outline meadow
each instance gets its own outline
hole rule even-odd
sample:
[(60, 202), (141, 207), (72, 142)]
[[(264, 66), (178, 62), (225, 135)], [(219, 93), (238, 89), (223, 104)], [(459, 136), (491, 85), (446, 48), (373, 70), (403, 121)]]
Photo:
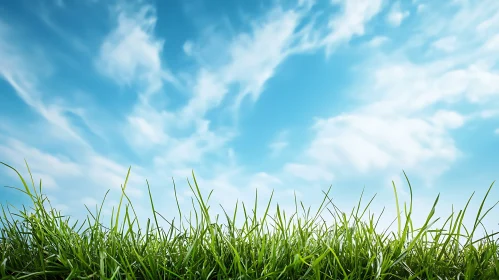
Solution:
[[(411, 218), (413, 212), (412, 187), (407, 177), (411, 198), (408, 204), (400, 205), (395, 184), (393, 188), (396, 203), (393, 207), (396, 230), (389, 231), (378, 228), (379, 217), (365, 216), (373, 198), (362, 208), (362, 194), (357, 205), (350, 213), (343, 212), (334, 205), (327, 190), (318, 210), (313, 212), (295, 199), (295, 213), (287, 214), (277, 206), (274, 214), (270, 214), (271, 198), (265, 206), (265, 216), (256, 217), (258, 191), (255, 195), (255, 203), (250, 210), (245, 204), (236, 205), (234, 213), (225, 213), (224, 217), (210, 217), (208, 199), (202, 197), (194, 172), (188, 183), (195, 197), (191, 216), (181, 212), (178, 199), (176, 201), (181, 222), (173, 220), (168, 222), (170, 226), (166, 231), (159, 226), (158, 218), (164, 217), (155, 210), (149, 185), (148, 192), (154, 219), (147, 221), (145, 228), (138, 225), (139, 231), (131, 230), (138, 222), (133, 206), (126, 192), (129, 170), (124, 182), (119, 204), (111, 219), (109, 226), (104, 226), (100, 220), (102, 207), (94, 214), (89, 211), (88, 219), (79, 225), (52, 207), (46, 209), (47, 197), (43, 195), (41, 181), (37, 186), (26, 163), (30, 177), (28, 182), (14, 167), (2, 162), (3, 166), (18, 174), (22, 187), (17, 188), (32, 200), (30, 212), (25, 207), (14, 214), (2, 203), (0, 253), (0, 279), (491, 279), (499, 279), (499, 232), (486, 233), (484, 237), (474, 238), (475, 233), (480, 229), (482, 220), (497, 203), (487, 209), (483, 206), (494, 183), (489, 188), (477, 213), (466, 213), (471, 197), (463, 209), (449, 216), (440, 227), (435, 227), (435, 208), (440, 197), (436, 198), (424, 224), (413, 225)], [(473, 228), (466, 228), (463, 223), (465, 213), (476, 217)], [(236, 214), (242, 211), (246, 220), (240, 228), (236, 227)], [(326, 223), (323, 213), (330, 213), (334, 218), (334, 223)], [(176, 186), (173, 181), (176, 199)]]

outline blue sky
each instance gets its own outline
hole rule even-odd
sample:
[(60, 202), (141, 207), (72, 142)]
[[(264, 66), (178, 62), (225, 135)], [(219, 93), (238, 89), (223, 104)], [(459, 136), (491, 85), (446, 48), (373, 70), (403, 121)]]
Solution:
[[(323, 196), (322, 191), (332, 185), (332, 199), (341, 209), (348, 212), (356, 205), (363, 188), (367, 198), (378, 193), (371, 210), (378, 215), (385, 206), (386, 226), (396, 214), (391, 182), (395, 182), (404, 201), (409, 198), (402, 170), (406, 171), (413, 186), (416, 223), (424, 220), (438, 192), (441, 196), (437, 214), (446, 217), (453, 207), (461, 209), (474, 190), (478, 193), (470, 209), (475, 210), (489, 185), (498, 178), (499, 162), (499, 2), (495, 0), (469, 1), (302, 0), (294, 1), (203, 1), (199, 0), (133, 1), (64, 0), (30, 1), (2, 1), (0, 8), (0, 159), (27, 174), (23, 159), (28, 161), (36, 180), (42, 179), (44, 190), (54, 207), (81, 220), (88, 214), (85, 205), (92, 209), (101, 202), (107, 189), (112, 190), (103, 211), (108, 217), (117, 202), (129, 165), (133, 168), (127, 190), (141, 220), (151, 216), (146, 180), (150, 183), (157, 210), (167, 218), (177, 216), (171, 178), (176, 179), (182, 209), (190, 209), (190, 192), (186, 180), (193, 169), (204, 194), (214, 190), (211, 200), (212, 210), (220, 214), (219, 203), (230, 211), (237, 200), (252, 205), (256, 188), (263, 203), (274, 189), (274, 201), (289, 212), (294, 210), (294, 192), (303, 203), (316, 209)], [(27, 202), (26, 197), (17, 191), (0, 188), (1, 201), (17, 206)], [(0, 168), (1, 185), (20, 187), (19, 181), (10, 169)], [(498, 229), (496, 208), (484, 222), (488, 229)], [(486, 206), (491, 206), (499, 196), (497, 186)], [(464, 221), (473, 221), (473, 215), (468, 215)]]

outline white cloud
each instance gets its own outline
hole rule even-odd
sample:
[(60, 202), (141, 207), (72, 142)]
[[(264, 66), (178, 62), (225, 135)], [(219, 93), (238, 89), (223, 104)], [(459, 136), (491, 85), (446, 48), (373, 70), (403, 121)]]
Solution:
[[(67, 112), (74, 112), (82, 109), (64, 106), (58, 103), (50, 103), (51, 100), (45, 96), (40, 88), (40, 80), (49, 78), (52, 73), (52, 66), (48, 61), (45, 55), (26, 50), (20, 46), (20, 40), (14, 34), (13, 30), (6, 24), (0, 21), (0, 59), (2, 62), (0, 65), (0, 77), (4, 79), (14, 90), (18, 97), (34, 111), (41, 115), (46, 120), (53, 125), (61, 129), (68, 135), (84, 146), (89, 146), (86, 142), (76, 131), (71, 125), (70, 121), (63, 115)], [(37, 49), (37, 45), (32, 48)]]
[[(201, 64), (191, 88), (193, 94), (187, 105), (175, 113), (162, 112), (154, 109), (147, 105), (147, 99), (137, 106), (129, 119), (143, 134), (134, 136), (137, 147), (163, 150), (156, 154), (154, 161), (157, 167), (174, 165), (178, 168), (183, 168), (185, 164), (199, 162), (204, 156), (221, 148), (235, 135), (230, 129), (224, 133), (211, 131), (207, 122), (203, 119), (206, 113), (220, 106), (227, 96), (234, 92), (228, 90), (232, 84), (238, 86), (233, 105), (234, 112), (239, 108), (246, 97), (250, 95), (252, 103), (257, 100), (264, 89), (266, 82), (274, 75), (277, 68), (288, 56), (318, 48), (348, 41), (353, 35), (364, 35), (364, 25), (381, 10), (382, 0), (370, 1), (345, 1), (340, 18), (329, 21), (331, 32), (320, 37), (314, 28), (313, 23), (297, 29), (303, 17), (302, 10), (284, 10), (275, 8), (258, 20), (251, 22), (251, 32), (237, 34), (232, 40), (221, 39), (220, 35), (210, 30), (207, 42), (186, 41), (183, 47), (186, 54), (195, 58)], [(318, 176), (326, 180), (332, 179), (332, 174), (318, 167), (309, 167), (305, 177)], [(280, 138), (270, 145), (274, 155), (287, 146), (287, 141)], [(195, 130), (182, 139), (171, 138), (172, 132), (180, 129), (188, 131), (193, 125)], [(299, 168), (303, 168), (299, 165), (289, 165), (288, 170)], [(213, 52), (213, 46), (217, 46), (216, 52)], [(208, 60), (216, 63), (206, 64)], [(130, 126), (129, 132), (136, 128)], [(378, 38), (379, 44), (384, 39)]]
[[(54, 17), (52, 14), (53, 10), (47, 9), (43, 6), (34, 6), (31, 12), (37, 17), (50, 29), (58, 36), (60, 37), (62, 41), (68, 43), (69, 45), (83, 54), (90, 56), (91, 55), (91, 51), (87, 42), (81, 38), (72, 33), (68, 32), (64, 27), (54, 22)], [(65, 8), (65, 3), (61, 0), (56, 0), (56, 5), (59, 8)]]
[(417, 12), (420, 13), (424, 12), (425, 11), (427, 6), (424, 4), (419, 4), (417, 7)]
[[(85, 161), (93, 157), (98, 158), (83, 136), (79, 134), (65, 114), (72, 113), (81, 117), (84, 123), (89, 124), (85, 117), (86, 111), (81, 108), (66, 105), (62, 98), (52, 99), (43, 92), (50, 90), (42, 88), (40, 81), (50, 77), (51, 67), (44, 55), (36, 56), (22, 48), (19, 40), (10, 33), (3, 33), (0, 23), (0, 58), (4, 63), (0, 65), (0, 75), (10, 84), (22, 101), (43, 118), (36, 122), (37, 129), (43, 131), (44, 141), (32, 140), (32, 134), (26, 138), (29, 143), (23, 142), (15, 138), (8, 138), (0, 144), (0, 150), (6, 161), (18, 168), (23, 168), (25, 158), (32, 169), (35, 181), (41, 178), (43, 188), (49, 192), (57, 190), (83, 182), (89, 179), (101, 186), (107, 184), (114, 176), (105, 170), (101, 164), (94, 162), (87, 166)], [(37, 146), (42, 146), (47, 143), (56, 143), (61, 150), (69, 151), (70, 155), (81, 160), (80, 162), (75, 161), (68, 157), (59, 154), (55, 155), (46, 152)], [(102, 176), (97, 179), (91, 174), (81, 173), (88, 172)], [(10, 136), (21, 135), (14, 130), (8, 129), (14, 133)], [(81, 180), (77, 183), (70, 181), (76, 178)], [(87, 190), (89, 186), (82, 186), (82, 190)], [(39, 132), (34, 128), (30, 134)], [(118, 183), (114, 179), (115, 187), (119, 187)], [(12, 125), (6, 124), (7, 129)], [(87, 127), (93, 131), (91, 126)], [(122, 177), (127, 173), (123, 172)]]
[(479, 114), (481, 118), (488, 119), (499, 115), (499, 111), (497, 110), (484, 110), (479, 113)]
[(383, 97), (368, 105), (371, 110), (394, 112), (412, 112), (421, 110), (438, 102), (453, 103), (466, 99), (472, 102), (481, 103), (492, 100), (499, 92), (498, 82), (499, 77), (488, 63), (472, 63), (459, 67), (460, 60), (442, 60), (420, 65), (405, 61), (400, 57), (397, 62), (385, 64), (379, 61), (374, 63), (372, 70), (374, 78), (372, 81), (374, 89), (381, 93)]
[(275, 157), (279, 155), (289, 144), (287, 140), (289, 132), (284, 130), (278, 133), (275, 138), (269, 145), (271, 152), (270, 157)]
[(458, 157), (459, 152), (447, 130), (458, 128), (464, 124), (465, 118), (457, 112), (447, 111), (437, 111), (433, 116), (427, 117), (425, 111), (438, 102), (455, 102), (466, 99), (477, 102), (483, 102), (499, 92), (494, 84), (498, 81), (496, 75), (472, 65), (468, 69), (456, 70), (434, 65), (418, 66), (397, 62), (387, 68), (375, 61), (378, 69), (372, 72), (375, 77), (373, 86), (366, 90), (384, 93), (382, 98), (352, 113), (318, 121), (314, 128), (317, 134), (307, 153), (313, 159), (328, 165), (341, 166), (348, 162), (359, 171), (366, 172), (376, 169), (397, 168), (412, 168), (419, 169), (425, 166), (437, 175)]
[[(481, 21), (476, 28), (477, 31), (482, 32), (492, 29), (499, 24), (499, 12), (495, 12), (493, 15), (485, 20)], [(495, 9), (491, 9), (492, 11)]]
[[(35, 147), (26, 144), (16, 139), (8, 138), (5, 142), (0, 144), (0, 152), (5, 156), (6, 160), (19, 168), (25, 167), (24, 158), (27, 161), (33, 173), (40, 177), (49, 184), (48, 188), (61, 187), (67, 187), (58, 183), (62, 181), (66, 183), (70, 180), (85, 179), (80, 181), (86, 183), (90, 180), (97, 186), (114, 189), (119, 188), (124, 181), (128, 168), (120, 165), (104, 157), (87, 150), (75, 152), (78, 159), (77, 161), (62, 155), (53, 155)], [(133, 178), (132, 183), (144, 183), (143, 176), (137, 175), (140, 171), (140, 167)], [(131, 186), (131, 192), (136, 195), (140, 195), (140, 193)]]
[(387, 19), (388, 23), (392, 24), (391, 25), (396, 27), (400, 25), (404, 19), (408, 17), (410, 15), (410, 11), (402, 11), (400, 4), (401, 3), (397, 1), (397, 2), (393, 4), (389, 14), (388, 13)]
[(445, 37), (438, 40), (433, 43), (433, 47), (439, 50), (441, 50), (447, 52), (451, 52), (455, 50), (458, 42), (457, 43), (457, 38), (454, 36), (447, 36), (449, 37)]
[(332, 46), (334, 44), (347, 41), (353, 36), (362, 36), (365, 32), (365, 24), (368, 22), (380, 12), (382, 7), (382, 0), (352, 0), (342, 2), (342, 12), (339, 16), (333, 15), (329, 21), (328, 26), (331, 30), (331, 33), (324, 39), (328, 47), (327, 53), (329, 53)]
[(182, 117), (181, 119), (189, 121), (195, 120), (196, 118), (203, 117), (209, 110), (217, 107), (220, 105), (228, 91), (227, 87), (227, 83), (224, 83), (218, 73), (213, 73), (204, 69), (201, 69), (198, 74), (196, 83), (193, 89), (193, 96), (182, 110)]
[(499, 34), (496, 34), (487, 41), (484, 45), (483, 49), (486, 51), (492, 51), (496, 52), (499, 51)]
[(255, 23), (253, 37), (242, 33), (231, 45), (229, 51), (232, 62), (223, 70), (224, 76), (228, 80), (241, 82), (242, 90), (237, 98), (236, 107), (238, 107), (240, 103), (245, 96), (250, 95), (253, 101), (257, 100), (261, 92), (266, 81), (273, 76), (276, 68), (287, 56), (286, 50), (292, 42), (294, 31), (299, 22), (299, 15), (292, 11), (283, 12), (277, 10), (269, 14), (268, 18), (263, 24)]
[(360, 172), (366, 172), (376, 169), (386, 169), (390, 167), (414, 168), (419, 166), (422, 162), (437, 161), (453, 161), (457, 155), (457, 150), (452, 140), (443, 129), (421, 119), (392, 116), (379, 116), (367, 114), (354, 113), (328, 119), (318, 120), (314, 127), (316, 135), (307, 152), (308, 157), (327, 166), (337, 167), (350, 165)]
[[(485, 53), (478, 48), (473, 48), (444, 58), (438, 57), (424, 62), (409, 60), (405, 55), (406, 51), (415, 51), (414, 44), (409, 43), (388, 54), (378, 54), (359, 66), (362, 72), (359, 76), (364, 78), (350, 91), (365, 103), (356, 109), (331, 118), (319, 118), (312, 127), (315, 135), (300, 162), (292, 162), (303, 168), (319, 166), (326, 169), (367, 173), (377, 171), (390, 174), (401, 169), (412, 170), (426, 180), (431, 180), (446, 170), (461, 154), (449, 131), (461, 127), (470, 119), (452, 105), (471, 103), (481, 106), (494, 102), (499, 95), (499, 74), (494, 67), (497, 58)], [(473, 42), (474, 46), (486, 45), (484, 37), (473, 30), (479, 24), (478, 15), (487, 11), (485, 4), (471, 13), (461, 12), (448, 19), (449, 24), (443, 24), (437, 29), (422, 22), (420, 41), (429, 43), (434, 37), (451, 38), (459, 34), (469, 34), (468, 42)], [(458, 18), (469, 25), (452, 25)], [(436, 109), (441, 105), (451, 108), (446, 110)], [(446, 41), (453, 42), (454, 38)], [(431, 29), (436, 32), (427, 32)]]
[[(364, 24), (372, 18), (381, 8), (381, 0), (369, 1), (362, 0), (344, 2), (342, 18), (331, 23), (332, 32), (323, 37), (314, 28), (314, 22), (297, 29), (303, 19), (304, 13), (300, 6), (293, 10), (284, 10), (280, 8), (274, 8), (261, 18), (251, 22), (251, 31), (238, 34), (230, 39), (226, 39), (212, 28), (208, 28), (207, 41), (186, 41), (183, 47), (186, 54), (193, 57), (200, 64), (193, 84), (188, 86), (193, 93), (186, 106), (182, 107), (177, 113), (173, 114), (152, 109), (147, 103), (147, 97), (138, 105), (128, 120), (134, 120), (132, 124), (151, 137), (139, 137), (143, 140), (134, 140), (142, 147), (153, 147), (162, 142), (168, 142), (173, 145), (166, 148), (174, 147), (179, 148), (165, 135), (170, 135), (173, 130), (180, 128), (184, 130), (200, 122), (209, 111), (218, 108), (229, 95), (235, 95), (232, 100), (232, 111), (236, 112), (246, 98), (250, 96), (252, 102), (256, 102), (264, 89), (266, 83), (275, 73), (279, 65), (290, 55), (309, 51), (337, 41), (348, 41), (352, 35), (362, 35), (364, 31)], [(188, 151), (200, 151), (195, 146), (196, 141), (191, 141), (187, 138), (182, 141), (182, 147), (189, 147)], [(220, 137), (226, 139), (213, 141), (223, 142), (227, 140), (230, 133)], [(168, 127), (169, 119), (176, 119), (175, 124)], [(273, 145), (278, 149), (285, 147), (284, 143)], [(232, 91), (233, 85), (237, 85), (237, 92)], [(309, 10), (310, 6), (306, 6), (305, 11)], [(157, 48), (158, 54), (162, 50)], [(133, 131), (133, 127), (126, 131)], [(151, 18), (150, 23), (155, 23)]]
[(443, 128), (449, 128), (454, 129), (459, 127), (463, 125), (465, 121), (465, 117), (458, 113), (453, 111), (440, 110), (435, 113), (431, 119), (436, 126)]
[[(208, 73), (206, 69), (201, 69), (198, 74), (194, 97), (184, 109), (185, 112), (196, 112), (201, 115), (208, 110), (218, 106), (228, 93), (227, 86), (231, 84), (237, 84), (241, 87), (235, 99), (234, 110), (238, 109), (245, 98), (250, 95), (252, 103), (257, 100), (264, 89), (265, 83), (274, 75), (277, 68), (288, 56), (316, 49), (326, 46), (328, 53), (333, 45), (338, 43), (347, 42), (352, 36), (364, 34), (364, 25), (380, 11), (382, 6), (382, 0), (357, 0), (342, 2), (342, 12), (339, 17), (332, 15), (328, 26), (330, 30), (327, 34), (322, 34), (315, 29), (320, 29), (312, 22), (299, 29), (298, 27), (305, 14), (300, 9), (283, 11), (279, 8), (275, 8), (262, 18), (252, 23), (252, 32), (239, 34), (232, 41), (226, 42), (228, 55), (227, 63)], [(216, 43), (202, 43), (209, 46), (215, 45), (220, 46), (224, 45), (216, 35), (211, 36)], [(190, 43), (183, 46), (191, 55), (196, 46)], [(203, 95), (197, 93), (199, 87), (203, 89)], [(379, 37), (377, 44), (385, 40)], [(203, 53), (201, 49), (196, 57)], [(205, 82), (208, 86), (200, 86)], [(200, 61), (207, 60), (200, 57)]]
[(470, 35), (467, 37), (468, 41), (473, 38), (481, 43), (485, 40), (494, 35), (497, 34), (497, 24), (499, 21), (499, 2), (492, 0), (485, 0), (470, 4), (458, 5), (458, 12), (454, 15), (449, 17), (449, 20), (445, 20), (448, 30), (456, 34), (462, 34), (465, 32)]
[[(205, 51), (202, 47), (198, 48), (194, 43), (184, 44), (184, 49), (201, 63), (193, 84), (189, 86), (193, 93), (186, 105), (174, 113), (154, 109), (149, 106), (146, 98), (138, 104), (129, 118), (131, 122), (127, 133), (139, 127), (144, 135), (134, 137), (139, 139), (132, 139), (139, 148), (147, 147), (156, 149), (161, 147), (162, 151), (160, 157), (166, 157), (175, 158), (178, 164), (198, 161), (206, 154), (214, 152), (235, 135), (231, 128), (214, 132), (204, 118), (207, 112), (219, 107), (227, 96), (231, 85), (238, 85), (239, 90), (236, 94), (232, 108), (236, 110), (246, 96), (251, 96), (252, 101), (256, 101), (264, 88), (265, 82), (273, 76), (276, 68), (291, 52), (291, 48), (297, 49), (297, 39), (294, 32), (299, 20), (300, 15), (293, 11), (285, 11), (276, 8), (268, 13), (262, 20), (252, 22), (252, 31), (247, 33), (241, 33), (223, 45), (227, 46), (225, 50), (217, 49), (216, 55), (227, 58), (219, 60), (226, 62), (219, 65), (203, 65)], [(180, 139), (174, 139), (170, 134), (179, 130), (189, 135)], [(213, 44), (208, 41), (205, 45), (209, 47)], [(218, 40), (218, 36), (210, 36), (214, 40)], [(157, 162), (165, 162), (158, 158)]]
[(150, 150), (155, 148), (159, 145), (169, 145), (170, 137), (167, 132), (168, 128), (180, 121), (176, 119), (175, 114), (164, 111), (158, 112), (148, 104), (141, 101), (135, 106), (134, 110), (127, 118), (125, 129), (123, 130), (123, 134), (127, 136), (127, 140), (132, 146), (144, 151)]
[(262, 193), (270, 194), (271, 190), (274, 189), (280, 185), (282, 185), (282, 181), (277, 177), (268, 174), (264, 172), (259, 172), (254, 175), (251, 179), (248, 185), (249, 190), (258, 190), (260, 194), (261, 193), (264, 192)]
[[(125, 127), (122, 131), (131, 145), (139, 152), (155, 152), (155, 162), (159, 164), (170, 164), (174, 161), (181, 167), (186, 163), (198, 162), (205, 154), (216, 150), (228, 140), (229, 134), (223, 132), (215, 133), (210, 130), (209, 123), (203, 119), (205, 113), (211, 108), (218, 105), (221, 101), (225, 93), (224, 84), (210, 72), (201, 70), (199, 84), (194, 87), (194, 98), (190, 99), (187, 106), (177, 112), (170, 112), (158, 107), (151, 98), (155, 95), (164, 93), (160, 91), (163, 85), (163, 80), (168, 80), (179, 87), (177, 80), (166, 70), (162, 66), (161, 56), (163, 47), (163, 40), (157, 39), (153, 32), (157, 21), (154, 8), (150, 6), (142, 6), (135, 14), (122, 8), (117, 10), (118, 25), (102, 44), (99, 59), (97, 63), (102, 69), (103, 73), (111, 77), (121, 84), (131, 84), (137, 82), (141, 84), (144, 90), (139, 94), (139, 99), (132, 112), (126, 119)], [(184, 49), (188, 55), (192, 50), (192, 43), (186, 42)], [(175, 138), (179, 131), (189, 136)]]
[(269, 144), (269, 148), (271, 149), (271, 156), (275, 157), (276, 156), (280, 154), (288, 145), (288, 142), (284, 141), (275, 141)]
[(494, 133), (498, 135), (499, 135), (499, 128), (495, 129)]
[[(72, 151), (69, 158), (60, 154), (54, 155), (40, 148), (34, 147), (12, 138), (8, 138), (0, 143), (0, 153), (4, 156), (2, 160), (18, 170), (31, 188), (31, 181), (24, 162), (24, 158), (28, 162), (35, 184), (38, 188), (39, 180), (42, 179), (42, 193), (48, 196), (53, 206), (58, 210), (64, 211), (63, 215), (70, 215), (74, 219), (82, 220), (86, 218), (85, 210), (81, 202), (90, 203), (90, 196), (95, 196), (102, 200), (107, 190), (110, 190), (109, 196), (104, 206), (104, 221), (108, 220), (111, 214), (109, 197), (114, 198), (121, 196), (121, 186), (124, 182), (128, 168), (117, 163), (105, 157), (85, 149)], [(128, 182), (126, 193), (132, 200), (143, 199), (143, 188), (146, 178), (140, 175), (143, 171), (140, 167), (134, 166)], [(18, 178), (13, 171), (2, 168), (0, 173), (7, 174), (18, 183)], [(144, 204), (134, 205), (142, 222), (145, 211), (140, 206)], [(88, 205), (90, 210), (94, 209), (93, 205)]]
[(379, 47), (389, 41), (389, 38), (385, 36), (377, 36), (373, 38), (366, 44), (370, 47), (375, 48)]
[[(24, 158), (32, 168), (33, 173), (40, 177), (49, 184), (48, 188), (57, 188), (57, 184), (54, 178), (58, 175), (67, 177), (78, 176), (82, 174), (79, 166), (71, 162), (68, 158), (60, 157), (44, 153), (34, 148), (26, 146), (25, 144), (18, 140), (13, 139), (9, 139), (2, 145), (0, 145), (0, 152), (5, 157), (4, 161), (8, 160), (11, 165), (23, 167), (25, 165)], [(59, 173), (51, 173), (43, 172), (42, 168), (49, 168)], [(44, 186), (46, 184), (42, 182)]]
[(216, 133), (210, 130), (210, 122), (205, 120), (200, 120), (196, 125), (195, 133), (191, 134), (187, 139), (176, 139), (171, 147), (166, 154), (166, 157), (180, 163), (199, 163), (204, 155), (210, 152), (217, 151), (223, 147), (228, 140), (232, 138), (231, 134)]
[(193, 51), (193, 45), (192, 41), (186, 41), (183, 45), (183, 49), (184, 53), (188, 56), (191, 56)]
[(120, 84), (125, 85), (131, 85), (138, 81), (142, 83), (149, 93), (153, 93), (161, 88), (163, 80), (167, 80), (174, 83), (176, 81), (170, 73), (162, 68), (162, 63), (160, 54), (163, 48), (164, 41), (155, 37), (154, 30), (157, 20), (155, 9), (151, 6), (146, 5), (141, 7), (136, 13), (130, 13), (123, 7), (118, 8), (117, 23), (116, 29), (107, 36), (100, 49), (99, 57), (96, 63), (99, 71), (113, 79)]
[(52, 190), (56, 189), (60, 189), (60, 188), (56, 182), (51, 176), (45, 174), (35, 173), (37, 172), (32, 172), (33, 178), (37, 178), (35, 182), (35, 184), (39, 184), (40, 181), (38, 180), (41, 180), (41, 182), (43, 189), (48, 189)]
[(168, 140), (168, 136), (162, 131), (158, 131), (155, 126), (143, 118), (130, 116), (128, 119), (131, 127), (136, 133), (135, 135), (143, 139), (147, 139), (148, 143), (158, 144), (163, 143)]
[(307, 181), (330, 181), (334, 179), (333, 173), (329, 171), (322, 165), (315, 165), (295, 163), (288, 163), (283, 167), (284, 172), (290, 176), (303, 179)]

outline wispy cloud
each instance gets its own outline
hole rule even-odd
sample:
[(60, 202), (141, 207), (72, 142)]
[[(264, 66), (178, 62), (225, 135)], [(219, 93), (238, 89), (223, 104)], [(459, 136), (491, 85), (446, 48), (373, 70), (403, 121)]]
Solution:
[(393, 26), (397, 27), (400, 26), (404, 19), (408, 17), (411, 13), (408, 11), (403, 11), (399, 2), (398, 1), (393, 4), (391, 9), (387, 17), (387, 21)]
[(381, 11), (383, 3), (381, 0), (355, 0), (351, 1), (341, 1), (341, 14), (337, 16), (331, 16), (329, 20), (328, 26), (331, 30), (325, 39), (328, 55), (332, 50), (332, 48), (338, 44), (346, 41), (347, 42), (354, 36), (360, 36), (365, 34), (366, 24)]
[(376, 36), (368, 42), (368, 46), (375, 48), (379, 47), (385, 43), (389, 41), (389, 38), (385, 36)]
[(441, 50), (447, 52), (451, 52), (455, 50), (456, 49), (457, 39), (455, 36), (449, 36), (447, 37), (446, 37), (439, 39), (433, 43), (433, 45), (436, 49)]
[(154, 7), (146, 5), (141, 7), (137, 12), (130, 11), (128, 7), (120, 6), (117, 7), (117, 27), (106, 38), (101, 47), (99, 56), (96, 65), (101, 72), (123, 85), (130, 86), (137, 82), (142, 83), (148, 93), (157, 92), (161, 87), (164, 79), (174, 83), (174, 78), (168, 70), (163, 68), (160, 55), (165, 41), (156, 38), (153, 33), (157, 20)]
[[(463, 126), (467, 120), (466, 113), (457, 110), (436, 110), (436, 104), (456, 105), (465, 102), (487, 106), (487, 102), (493, 102), (499, 92), (497, 85), (499, 77), (488, 54), (477, 49), (468, 49), (466, 54), (420, 62), (410, 61), (406, 55), (406, 51), (415, 51), (410, 43), (390, 53), (369, 60), (362, 66), (364, 81), (353, 90), (366, 103), (353, 111), (328, 118), (319, 118), (312, 127), (316, 135), (304, 153), (305, 157), (300, 164), (311, 166), (328, 166), (327, 170), (341, 170), (345, 172), (352, 166), (356, 172), (370, 172), (376, 170), (392, 171), (402, 166), (424, 176), (427, 181), (437, 177), (459, 158), (461, 152), (454, 142), (451, 131)], [(473, 41), (474, 30), (479, 22), (475, 20), (478, 13), (487, 11), (483, 9), (477, 9), (475, 14), (467, 18), (460, 12), (451, 21), (459, 18), (469, 22), (472, 18), (475, 24), (464, 30)], [(438, 34), (445, 40), (452, 37), (456, 29), (452, 26)], [(316, 179), (322, 179), (323, 175), (318, 175)]]
[(275, 157), (279, 155), (289, 144), (287, 139), (288, 137), (289, 132), (285, 130), (283, 130), (277, 134), (275, 138), (269, 145), (269, 147), (271, 151), (271, 157)]
[(70, 136), (85, 146), (87, 142), (73, 129), (70, 123), (64, 115), (65, 112), (71, 112), (77, 110), (77, 108), (66, 107), (54, 102), (46, 103), (47, 97), (42, 92), (40, 88), (40, 79), (49, 78), (51, 66), (44, 54), (36, 55), (32, 54), (20, 46), (20, 39), (16, 37), (8, 25), (0, 22), (0, 38), (2, 42), (0, 45), (0, 57), (3, 62), (0, 66), (0, 76), (14, 89), (17, 96), (41, 116), (49, 122), (64, 131)]
[[(91, 50), (89, 46), (85, 43), (83, 39), (68, 32), (62, 27), (57, 24), (52, 20), (53, 12), (60, 12), (60, 10), (54, 11), (47, 7), (43, 5), (39, 4), (34, 6), (32, 13), (41, 20), (41, 22), (47, 26), (51, 30), (60, 37), (62, 41), (66, 42), (72, 47), (78, 51), (90, 57), (91, 55)], [(56, 0), (55, 5), (59, 8), (65, 8), (65, 2), (62, 0)]]
[[(190, 119), (194, 114), (203, 115), (209, 110), (218, 107), (229, 92), (228, 87), (233, 84), (238, 84), (240, 89), (236, 94), (233, 110), (237, 110), (245, 98), (249, 96), (252, 102), (257, 101), (264, 88), (265, 84), (275, 73), (276, 69), (291, 53), (292, 48), (301, 48), (296, 46), (297, 36), (295, 31), (302, 15), (292, 10), (284, 11), (280, 7), (272, 10), (261, 19), (255, 20), (251, 25), (252, 29), (251, 33), (240, 33), (227, 43), (226, 56), (223, 60), (228, 62), (221, 65), (214, 70), (210, 71), (203, 68), (198, 72), (194, 88), (194, 96), (183, 110), (185, 116)], [(199, 50), (199, 56), (207, 52)], [(191, 45), (190, 49), (200, 49)], [(209, 47), (213, 42), (208, 42)]]

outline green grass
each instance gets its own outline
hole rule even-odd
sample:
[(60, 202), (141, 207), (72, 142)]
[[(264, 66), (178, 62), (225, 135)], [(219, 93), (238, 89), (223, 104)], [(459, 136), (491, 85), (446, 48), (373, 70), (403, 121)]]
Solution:
[[(189, 183), (198, 205), (190, 219), (185, 219), (177, 201), (181, 223), (171, 221), (167, 231), (160, 228), (148, 183), (149, 194), (154, 221), (148, 220), (147, 225), (137, 231), (132, 230), (138, 220), (130, 200), (125, 192), (129, 171), (124, 184), (117, 212), (113, 212), (109, 227), (104, 227), (99, 220), (102, 209), (87, 217), (88, 227), (73, 225), (55, 209), (43, 207), (48, 200), (42, 193), (41, 183), (36, 187), (28, 165), (32, 187), (30, 188), (19, 172), (9, 165), (1, 163), (16, 172), (23, 185), (19, 190), (29, 196), (33, 203), (31, 214), (24, 208), (17, 213), (6, 212), (3, 206), (0, 220), (3, 226), (0, 247), (0, 276), (4, 279), (378, 279), (499, 279), (499, 243), (494, 232), (474, 241), (473, 236), (483, 218), (492, 208), (485, 210), (484, 203), (492, 187), (488, 189), (471, 230), (463, 226), (463, 218), (471, 198), (462, 211), (451, 215), (440, 228), (434, 228), (437, 197), (425, 223), (418, 227), (412, 224), (412, 188), (409, 182), (411, 200), (401, 213), (395, 186), (393, 184), (397, 213), (397, 232), (379, 231), (377, 227), (379, 219), (372, 216), (364, 218), (373, 197), (365, 208), (361, 208), (362, 195), (357, 205), (348, 216), (331, 203), (328, 189), (317, 212), (313, 213), (295, 198), (295, 213), (288, 217), (278, 206), (274, 215), (269, 214), (272, 197), (266, 205), (264, 217), (257, 218), (257, 192), (252, 212), (243, 204), (232, 213), (225, 213), (224, 225), (209, 215), (207, 200), (203, 199), (194, 175)], [(235, 228), (236, 216), (242, 209), (245, 219), (242, 227)], [(327, 210), (335, 219), (334, 225), (327, 225), (323, 217)]]

